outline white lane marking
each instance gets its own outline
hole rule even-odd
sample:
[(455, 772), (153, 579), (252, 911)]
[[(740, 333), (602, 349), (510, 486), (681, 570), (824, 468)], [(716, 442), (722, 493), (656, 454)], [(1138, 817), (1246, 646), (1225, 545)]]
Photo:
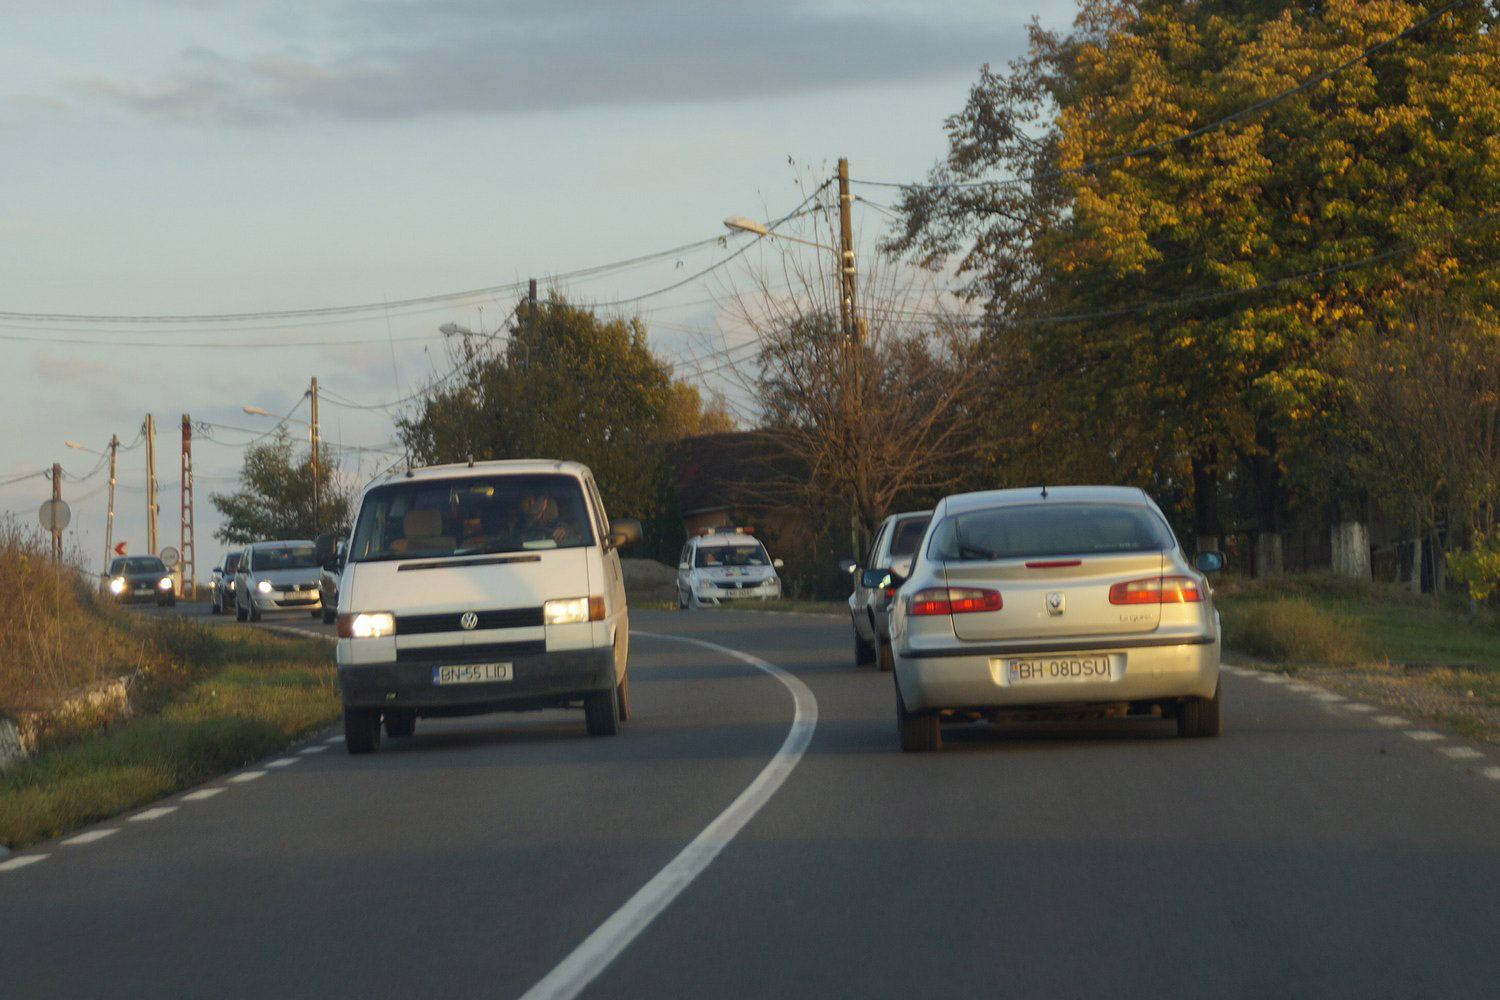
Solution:
[(1375, 707), (1371, 705), (1362, 703), (1351, 703), (1343, 706), (1349, 712), (1363, 713), (1376, 711)]
[(1313, 696), (1314, 699), (1328, 704), (1343, 702), (1347, 700), (1344, 696), (1329, 692), (1324, 692)]
[(1302, 682), (1293, 682), (1286, 685), (1287, 689), (1293, 691), (1300, 693), (1315, 693), (1321, 690), (1315, 686)]
[(1485, 756), (1482, 752), (1468, 747), (1443, 747), (1439, 752), (1455, 760), (1467, 760), (1480, 759)]
[(1373, 721), (1381, 725), (1389, 727), (1403, 727), (1409, 724), (1404, 718), (1390, 715), (1373, 717)]
[(229, 782), (238, 783), (244, 783), (252, 781), (265, 776), (267, 772), (263, 771), (247, 771), (234, 776), (228, 779)]
[(170, 806), (158, 807), (146, 810), (128, 818), (132, 822), (138, 822), (151, 821), (165, 816), (178, 810), (178, 806)]
[(105, 828), (86, 832), (62, 841), (62, 846), (73, 846), (94, 843), (118, 832), (118, 828)]
[(325, 743), (330, 745), (344, 742), (344, 736), (335, 736), (325, 740)]
[(19, 857), (6, 861), (0, 862), (0, 872), (9, 871), (19, 869), (46, 859), (50, 855), (46, 854), (38, 854)]
[(1446, 738), (1443, 734), (1430, 730), (1409, 730), (1404, 733), (1407, 737), (1419, 742), (1432, 742), (1441, 741)]
[(801, 758), (817, 725), (818, 707), (814, 695), (801, 680), (774, 664), (723, 646), (691, 638), (633, 631), (632, 636), (670, 640), (695, 645), (736, 658), (771, 675), (791, 692), (794, 703), (794, 720), (782, 745), (752, 783), (676, 857), (559, 964), (522, 996), (522, 1000), (568, 1000), (579, 995), (623, 950), (701, 874), (783, 784)]
[(301, 755), (311, 755), (323, 752), (327, 749), (326, 745), (318, 745), (314, 746), (310, 746), (297, 752)]
[(1483, 776), (1491, 780), (1495, 780), (1500, 781), (1500, 767), (1491, 766), (1484, 769), (1480, 772)]
[(182, 797), (184, 801), (202, 801), (220, 794), (226, 790), (222, 787), (215, 787), (197, 790)]
[(293, 757), (279, 759), (272, 761), (265, 765), (268, 768), (283, 768), (294, 764), (298, 762), (298, 758)]
[(1259, 680), (1264, 683), (1281, 685), (1289, 682), (1286, 676), (1275, 674), (1264, 673), (1259, 676)]

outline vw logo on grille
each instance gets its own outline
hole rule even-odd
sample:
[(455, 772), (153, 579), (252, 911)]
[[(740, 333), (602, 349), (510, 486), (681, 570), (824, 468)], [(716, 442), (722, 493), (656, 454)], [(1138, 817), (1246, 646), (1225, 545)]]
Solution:
[(471, 611), (463, 614), (460, 619), (460, 624), (463, 630), (471, 630), (475, 629), (478, 623), (478, 618), (477, 614)]

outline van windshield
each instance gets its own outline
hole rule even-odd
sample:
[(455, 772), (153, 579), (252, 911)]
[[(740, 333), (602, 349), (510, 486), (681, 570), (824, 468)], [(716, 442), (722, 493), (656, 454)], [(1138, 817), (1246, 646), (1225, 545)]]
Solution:
[(350, 562), (591, 546), (596, 542), (579, 481), (571, 476), (546, 474), (512, 474), (395, 482), (372, 489), (362, 502), (349, 553)]

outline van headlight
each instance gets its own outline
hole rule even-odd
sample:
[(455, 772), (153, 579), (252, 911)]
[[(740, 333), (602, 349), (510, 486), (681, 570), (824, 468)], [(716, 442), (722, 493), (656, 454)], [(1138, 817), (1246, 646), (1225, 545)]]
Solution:
[(590, 620), (589, 598), (584, 597), (577, 598), (548, 600), (543, 604), (544, 624), (549, 625), (560, 625), (586, 622)]
[(395, 633), (394, 616), (390, 613), (358, 613), (351, 617), (348, 636), (354, 638), (379, 638), (391, 635)]

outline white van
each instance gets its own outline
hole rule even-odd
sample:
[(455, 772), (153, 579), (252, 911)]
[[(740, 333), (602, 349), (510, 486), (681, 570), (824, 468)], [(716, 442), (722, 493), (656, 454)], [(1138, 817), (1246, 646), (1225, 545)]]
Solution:
[(415, 469), (369, 485), (360, 500), (338, 591), (336, 661), (349, 753), (365, 753), (377, 749), (382, 721), (388, 737), (412, 736), (418, 717), (452, 716), (582, 705), (590, 735), (612, 735), (628, 716), (628, 616), (618, 548), (640, 539), (640, 523), (627, 519), (609, 521), (591, 471), (576, 462), (526, 460), (482, 462)]

